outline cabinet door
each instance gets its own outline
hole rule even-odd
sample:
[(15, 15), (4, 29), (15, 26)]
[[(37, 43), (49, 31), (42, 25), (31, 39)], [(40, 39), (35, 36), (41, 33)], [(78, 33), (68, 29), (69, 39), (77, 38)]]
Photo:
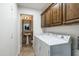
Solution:
[(37, 56), (39, 55), (39, 39), (36, 37), (34, 37), (33, 44), (34, 55)]
[(50, 53), (49, 49), (50, 49), (48, 44), (47, 44), (41, 40), (38, 39), (39, 41), (38, 45), (39, 43), (38, 47), (39, 45), (39, 52), (38, 56), (49, 56), (50, 54), (48, 53)]
[(45, 27), (45, 14), (42, 14), (41, 17), (41, 27)]
[(44, 25), (48, 26), (46, 27), (51, 26), (51, 11), (52, 10), (48, 9), (45, 14), (46, 16), (46, 24)]
[(63, 10), (62, 5), (61, 3), (57, 3), (57, 4), (52, 5), (51, 9), (52, 17), (52, 25), (57, 25), (62, 24), (62, 14)]
[(66, 15), (64, 16), (65, 20), (64, 18), (64, 23), (68, 23), (77, 22), (79, 21), (79, 3), (65, 3), (67, 4), (63, 4), (64, 8), (63, 6), (64, 10), (63, 9), (64, 13), (63, 15)]

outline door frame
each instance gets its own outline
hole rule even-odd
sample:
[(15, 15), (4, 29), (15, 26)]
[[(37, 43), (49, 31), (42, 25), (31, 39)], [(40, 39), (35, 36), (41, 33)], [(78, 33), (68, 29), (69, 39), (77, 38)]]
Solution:
[(33, 15), (27, 14), (20, 14), (20, 26), (21, 32), (20, 31), (21, 35), (21, 50), (22, 48), (22, 43), (23, 35), (22, 37), (23, 32), (22, 27), (22, 23), (23, 19), (21, 17), (23, 15), (32, 16), (32, 33), (34, 34), (33, 28), (34, 30), (33, 25)]

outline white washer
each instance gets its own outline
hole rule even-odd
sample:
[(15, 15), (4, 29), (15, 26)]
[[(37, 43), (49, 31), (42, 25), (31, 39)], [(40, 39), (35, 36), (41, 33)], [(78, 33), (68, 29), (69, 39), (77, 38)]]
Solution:
[[(36, 45), (34, 46), (35, 55), (37, 55), (37, 56), (71, 56), (71, 40), (69, 35), (59, 35), (58, 34), (57, 35), (55, 34), (55, 37), (54, 34), (53, 35), (47, 35), (46, 34), (45, 35), (43, 34), (43, 35), (35, 35), (35, 39), (34, 39), (34, 42), (35, 44), (34, 45)], [(35, 42), (36, 42), (36, 43)]]

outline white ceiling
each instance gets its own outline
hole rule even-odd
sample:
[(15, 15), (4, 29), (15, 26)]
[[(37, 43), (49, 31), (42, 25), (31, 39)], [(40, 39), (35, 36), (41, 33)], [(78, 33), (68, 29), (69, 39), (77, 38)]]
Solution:
[(38, 10), (42, 11), (48, 7), (51, 3), (18, 3), (18, 6), (24, 8), (29, 8)]

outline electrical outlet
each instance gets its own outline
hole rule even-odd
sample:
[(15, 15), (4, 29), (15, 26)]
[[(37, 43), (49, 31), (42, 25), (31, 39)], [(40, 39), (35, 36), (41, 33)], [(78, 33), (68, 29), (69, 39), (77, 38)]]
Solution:
[(11, 34), (11, 39), (13, 39), (13, 34)]

